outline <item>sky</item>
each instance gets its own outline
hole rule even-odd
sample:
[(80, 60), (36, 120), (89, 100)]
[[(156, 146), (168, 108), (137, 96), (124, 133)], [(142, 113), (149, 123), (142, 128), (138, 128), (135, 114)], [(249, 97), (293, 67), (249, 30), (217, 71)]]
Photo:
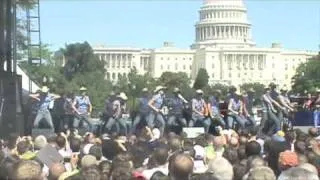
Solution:
[[(41, 38), (43, 43), (50, 44), (51, 50), (56, 50), (70, 43), (87, 41), (92, 45), (96, 45), (101, 44), (109, 46), (119, 46), (145, 48), (154, 48), (161, 47), (164, 41), (174, 42), (177, 47), (183, 48), (187, 48), (194, 42), (195, 36), (195, 31), (194, 26), (198, 19), (198, 12), (202, 4), (202, 0), (41, 0), (40, 6), (41, 24)], [(273, 42), (281, 43), (283, 47), (290, 49), (302, 49), (319, 51), (320, 46), (320, 0), (246, 0), (245, 3), (248, 10), (248, 14), (249, 20), (252, 24), (252, 36), (258, 47), (270, 47)]]

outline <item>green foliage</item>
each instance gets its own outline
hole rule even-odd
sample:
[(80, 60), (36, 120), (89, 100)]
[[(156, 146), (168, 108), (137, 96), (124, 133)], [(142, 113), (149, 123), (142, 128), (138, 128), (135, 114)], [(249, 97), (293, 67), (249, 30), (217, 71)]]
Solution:
[(243, 84), (240, 86), (242, 91), (248, 92), (247, 91), (252, 88), (255, 92), (254, 94), (255, 98), (258, 98), (262, 96), (263, 95), (265, 86), (263, 84), (259, 83), (247, 83)]
[(200, 68), (198, 72), (197, 76), (195, 80), (193, 88), (196, 89), (201, 89), (205, 88), (208, 84), (209, 78), (209, 76), (206, 70), (207, 69), (201, 68)]
[(319, 72), (320, 66), (320, 55), (317, 55), (305, 63), (300, 65), (297, 69), (295, 76), (292, 79), (292, 88), (293, 92), (300, 93), (304, 93), (305, 91), (310, 92), (315, 92), (316, 88), (320, 88), (320, 70)]

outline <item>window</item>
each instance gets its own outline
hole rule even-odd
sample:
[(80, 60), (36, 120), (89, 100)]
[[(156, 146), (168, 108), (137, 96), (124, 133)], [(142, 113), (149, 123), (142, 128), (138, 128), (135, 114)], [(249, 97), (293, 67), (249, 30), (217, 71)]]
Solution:
[(189, 60), (192, 60), (192, 58), (189, 58)]
[(186, 68), (186, 65), (183, 65), (183, 70), (187, 69)]
[(170, 65), (167, 65), (167, 70), (170, 70)]
[(216, 68), (215, 67), (214, 62), (212, 65), (212, 69)]
[(161, 63), (160, 68), (162, 71), (163, 69), (163, 65)]
[(110, 74), (111, 73), (107, 72), (107, 80), (110, 80)]
[(178, 60), (178, 58), (175, 58), (175, 60)]
[(179, 64), (175, 63), (175, 70), (178, 70), (178, 65)]
[(162, 60), (163, 60), (163, 57), (159, 58)]
[(185, 58), (182, 59), (185, 60)]
[(192, 66), (191, 65), (189, 66), (190, 70), (192, 70)]
[(285, 70), (288, 70), (288, 64), (285, 64)]
[(275, 64), (273, 62), (272, 64), (272, 68), (275, 68)]
[(169, 56), (167, 59), (168, 60), (170, 60)]
[(215, 76), (213, 72), (212, 74), (212, 78), (216, 77)]
[(231, 72), (230, 74), (229, 72), (229, 78), (233, 77), (232, 76)]
[(288, 74), (286, 74), (285, 77), (286, 81), (288, 78)]
[(260, 72), (260, 78), (263, 78), (263, 74), (264, 73)]

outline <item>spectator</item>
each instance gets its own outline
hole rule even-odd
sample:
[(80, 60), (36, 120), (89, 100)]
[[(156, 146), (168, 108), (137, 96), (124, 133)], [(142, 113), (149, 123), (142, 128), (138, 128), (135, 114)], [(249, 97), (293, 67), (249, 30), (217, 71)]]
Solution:
[(245, 177), (244, 180), (276, 180), (276, 177), (273, 171), (268, 167), (260, 166), (262, 167), (257, 167), (250, 170), (246, 179)]
[(221, 157), (216, 157), (216, 158), (209, 162), (208, 169), (207, 173), (208, 172), (212, 173), (219, 179), (228, 180), (232, 180), (233, 178), (233, 168), (232, 166), (225, 158)]
[(181, 154), (177, 154), (173, 156), (172, 156), (170, 160), (169, 161), (169, 175), (170, 179), (175, 180), (187, 180), (191, 179), (191, 176), (193, 172), (194, 164), (193, 160), (192, 159), (189, 155)]
[(278, 178), (278, 180), (289, 180), (302, 179), (313, 180), (317, 180), (319, 179), (317, 175), (316, 174), (302, 168), (298, 167), (294, 167), (282, 172)]
[(19, 180), (24, 180), (28, 179), (35, 180), (42, 180), (44, 179), (41, 168), (40, 164), (35, 161), (29, 160), (25, 160), (27, 161), (20, 161), (15, 168), (14, 173), (13, 172), (14, 178), (12, 179)]
[(146, 179), (151, 179), (151, 178), (155, 172), (160, 172), (164, 174), (164, 175), (168, 175), (168, 166), (167, 161), (169, 153), (167, 149), (165, 148), (157, 148), (152, 155), (153, 158), (155, 162), (156, 167), (152, 168), (153, 169), (148, 169), (146, 170), (142, 173)]
[(59, 163), (54, 163), (49, 169), (49, 179), (52, 180), (58, 180), (58, 179), (60, 176), (61, 175), (65, 172), (66, 172), (66, 170), (63, 164)]

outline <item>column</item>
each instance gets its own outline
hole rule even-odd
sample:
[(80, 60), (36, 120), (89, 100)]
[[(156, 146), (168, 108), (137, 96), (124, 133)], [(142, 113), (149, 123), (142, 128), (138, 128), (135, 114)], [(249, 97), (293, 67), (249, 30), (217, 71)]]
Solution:
[(198, 28), (196, 28), (196, 41), (200, 40), (199, 39), (199, 35)]
[(214, 39), (218, 38), (217, 37), (217, 27), (215, 26), (213, 27), (214, 33)]
[(217, 38), (221, 39), (222, 35), (222, 28), (223, 27), (219, 26), (219, 37)]
[(204, 40), (205, 40), (207, 36), (206, 32), (207, 34), (206, 29), (206, 27), (203, 28), (204, 34)]
[(231, 26), (228, 26), (228, 37), (230, 40), (231, 36)]

